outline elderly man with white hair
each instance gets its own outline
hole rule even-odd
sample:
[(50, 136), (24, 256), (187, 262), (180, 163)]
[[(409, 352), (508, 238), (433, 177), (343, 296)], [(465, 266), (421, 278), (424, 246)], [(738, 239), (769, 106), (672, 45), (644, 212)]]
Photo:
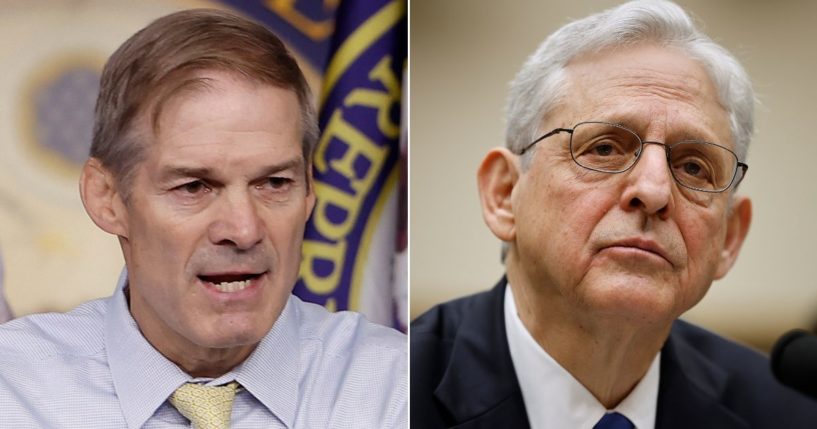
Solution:
[(565, 25), (547, 39), (523, 66), (510, 88), (505, 147), (493, 149), (485, 157), (477, 172), (483, 215), (488, 228), (502, 241), (506, 276), (490, 291), (442, 304), (416, 319), (411, 328), (411, 421), (413, 427), (650, 429), (655, 428), (799, 428), (817, 425), (817, 404), (776, 382), (763, 355), (677, 319), (702, 299), (713, 281), (727, 274), (737, 257), (751, 222), (751, 201), (736, 190), (747, 170), (746, 156), (753, 129), (754, 93), (747, 74), (733, 56), (699, 31), (680, 6), (664, 1), (634, 1)]

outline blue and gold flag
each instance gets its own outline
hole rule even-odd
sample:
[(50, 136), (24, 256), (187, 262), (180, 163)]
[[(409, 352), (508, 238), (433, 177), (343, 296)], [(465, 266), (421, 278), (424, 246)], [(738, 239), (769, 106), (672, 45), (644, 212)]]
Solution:
[(405, 274), (394, 276), (395, 254), (398, 249), (398, 225), (400, 205), (399, 179), (401, 98), (407, 50), (406, 1), (374, 0), (343, 0), (338, 7), (328, 61), (320, 94), (320, 125), (322, 134), (314, 159), (315, 186), (317, 203), (306, 232), (300, 278), (294, 293), (306, 300), (322, 304), (331, 309), (350, 309), (362, 311), (379, 323), (404, 325), (405, 318), (394, 313), (406, 296), (394, 291), (395, 283), (405, 282)]
[(300, 59), (306, 60), (308, 66), (318, 70), (322, 68), (325, 63), (334, 31), (334, 18), (339, 0), (219, 0), (224, 4), (237, 11), (241, 12), (268, 27), (287, 44), (287, 46), (295, 51)]

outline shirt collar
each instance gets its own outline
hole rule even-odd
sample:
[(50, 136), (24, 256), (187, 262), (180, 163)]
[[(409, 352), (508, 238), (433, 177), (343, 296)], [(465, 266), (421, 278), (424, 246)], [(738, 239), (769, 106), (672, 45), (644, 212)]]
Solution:
[(124, 290), (127, 283), (127, 274), (124, 270), (113, 296), (108, 299), (105, 326), (105, 345), (114, 386), (124, 416), (129, 428), (140, 428), (178, 387), (190, 380), (190, 376), (168, 360), (151, 345), (142, 335), (128, 308)]
[(615, 409), (615, 410), (629, 418), (634, 424), (637, 429), (651, 429), (655, 427), (656, 414), (660, 375), (660, 359), (661, 353), (659, 352), (654, 359), (645, 375), (631, 392)]
[[(123, 270), (113, 296), (108, 299), (105, 332), (105, 342), (115, 390), (129, 428), (140, 428), (179, 386), (194, 379), (156, 350), (142, 335), (128, 308), (124, 292), (127, 282), (127, 271)], [(284, 308), (272, 328), (249, 357), (239, 366), (208, 384), (222, 384), (236, 380), (289, 428), (294, 424), (299, 392), (300, 367), (299, 350), (299, 316), (297, 298), (290, 295)]]
[(301, 315), (299, 311), (298, 299), (291, 294), (284, 308), (272, 328), (249, 357), (234, 370), (236, 380), (288, 427), (293, 427), (298, 406), (300, 371), (300, 337), (299, 328)]
[(628, 396), (613, 410), (607, 410), (587, 389), (556, 361), (535, 341), (519, 318), (516, 308), (511, 288), (509, 284), (505, 291), (504, 308), (507, 334), (510, 352), (518, 378), (529, 420), (533, 428), (593, 427), (607, 411), (617, 411), (631, 420), (637, 429), (651, 429), (655, 427), (660, 367), (660, 352), (653, 360), (647, 372)]

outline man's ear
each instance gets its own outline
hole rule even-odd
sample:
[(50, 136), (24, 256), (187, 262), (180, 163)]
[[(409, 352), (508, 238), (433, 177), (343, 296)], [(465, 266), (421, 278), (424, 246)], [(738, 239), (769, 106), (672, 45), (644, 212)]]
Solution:
[(716, 280), (724, 277), (731, 268), (736, 260), (743, 243), (748, 233), (752, 215), (752, 208), (750, 199), (747, 197), (736, 195), (733, 201), (727, 217), (727, 230), (724, 244), (719, 257), (719, 261), (716, 273)]
[(493, 148), (484, 158), (477, 172), (477, 178), (484, 221), (492, 232), (502, 241), (509, 242), (515, 240), (515, 222), (512, 204), (512, 192), (520, 176), (519, 158), (506, 148)]
[(127, 212), (119, 191), (117, 187), (117, 182), (111, 172), (96, 158), (90, 158), (83, 167), (79, 182), (81, 198), (86, 211), (96, 225), (108, 233), (127, 238), (128, 234)]

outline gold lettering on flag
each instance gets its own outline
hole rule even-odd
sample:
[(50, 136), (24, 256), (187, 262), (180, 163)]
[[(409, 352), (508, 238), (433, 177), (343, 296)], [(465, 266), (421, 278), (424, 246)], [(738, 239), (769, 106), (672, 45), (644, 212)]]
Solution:
[[(305, 35), (314, 41), (321, 41), (326, 39), (331, 36), (334, 29), (334, 23), (332, 19), (328, 19), (321, 21), (316, 21), (308, 17), (299, 11), (296, 6), (297, 0), (266, 0), (267, 7)], [(331, 11), (335, 10), (338, 6), (339, 0), (324, 0), (324, 9)]]
[[(377, 112), (377, 128), (388, 138), (398, 138), (400, 126), (389, 119), (389, 110), (400, 100), (401, 88), (398, 77), (391, 70), (391, 56), (384, 56), (368, 73), (370, 81), (380, 83), (384, 90), (358, 88), (352, 91), (344, 98), (342, 106), (333, 112), (322, 134), (314, 159), (314, 166), (318, 172), (325, 174), (331, 171), (346, 178), (352, 193), (326, 182), (315, 181), (315, 192), (319, 196), (312, 217), (315, 228), (326, 241), (304, 240), (301, 276), (306, 287), (315, 294), (330, 295), (337, 287), (346, 256), (347, 245), (346, 238), (358, 219), (364, 198), (370, 193), (388, 157), (390, 148), (386, 146), (379, 146), (363, 132), (347, 121), (343, 116), (344, 108), (361, 106), (373, 109)], [(345, 145), (342, 157), (327, 161), (326, 151), (332, 139)], [(315, 263), (319, 260), (331, 263), (332, 271), (327, 275), (321, 276), (314, 272)], [(342, 219), (331, 219), (328, 213), (331, 207), (343, 210), (345, 214)], [(366, 161), (367, 167), (361, 177), (354, 167), (361, 159)]]

